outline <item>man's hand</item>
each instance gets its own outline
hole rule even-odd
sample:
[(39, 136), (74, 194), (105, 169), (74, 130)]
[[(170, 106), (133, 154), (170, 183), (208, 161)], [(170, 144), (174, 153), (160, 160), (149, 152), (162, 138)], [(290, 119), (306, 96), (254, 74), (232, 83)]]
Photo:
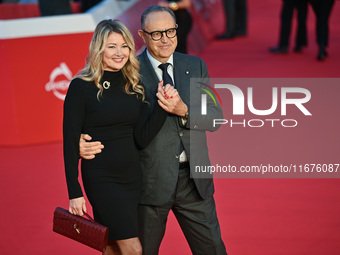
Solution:
[(179, 116), (185, 118), (188, 110), (188, 106), (184, 103), (179, 95), (178, 91), (172, 86), (168, 84), (162, 88), (161, 84), (162, 86), (161, 82), (158, 86), (158, 93), (155, 95), (157, 96), (159, 100), (158, 101), (159, 105), (166, 111), (168, 112)]
[(95, 142), (87, 142), (92, 140), (92, 137), (86, 134), (81, 134), (81, 136), (79, 142), (79, 153), (81, 158), (86, 159), (93, 159), (95, 156), (95, 154), (101, 153), (101, 152), (104, 147), (99, 141)]

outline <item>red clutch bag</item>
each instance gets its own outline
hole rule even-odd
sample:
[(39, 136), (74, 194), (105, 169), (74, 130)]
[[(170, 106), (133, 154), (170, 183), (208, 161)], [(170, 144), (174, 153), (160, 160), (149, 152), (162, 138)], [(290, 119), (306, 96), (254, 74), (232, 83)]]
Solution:
[(96, 222), (86, 213), (84, 213), (88, 219), (83, 217), (71, 214), (69, 211), (59, 207), (57, 207), (54, 212), (53, 225), (53, 231), (67, 237), (86, 245), (99, 251), (104, 252), (106, 248), (108, 240), (108, 228)]

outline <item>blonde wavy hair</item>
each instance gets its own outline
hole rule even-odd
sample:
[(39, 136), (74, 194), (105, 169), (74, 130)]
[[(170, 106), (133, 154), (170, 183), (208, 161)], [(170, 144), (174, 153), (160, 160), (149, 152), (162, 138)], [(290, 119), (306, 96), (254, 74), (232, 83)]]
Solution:
[(103, 92), (103, 87), (100, 82), (104, 72), (103, 60), (103, 52), (106, 46), (108, 36), (113, 32), (121, 34), (126, 42), (130, 50), (129, 58), (127, 62), (121, 70), (126, 80), (125, 89), (126, 94), (136, 94), (137, 97), (141, 96), (144, 102), (145, 98), (144, 87), (138, 84), (140, 78), (139, 71), (140, 65), (135, 53), (135, 46), (133, 38), (129, 30), (122, 22), (118, 20), (106, 19), (99, 22), (95, 29), (89, 48), (89, 53), (86, 59), (86, 64), (85, 66), (76, 77), (80, 78), (86, 81), (94, 81), (95, 84), (99, 89), (97, 96), (98, 101)]

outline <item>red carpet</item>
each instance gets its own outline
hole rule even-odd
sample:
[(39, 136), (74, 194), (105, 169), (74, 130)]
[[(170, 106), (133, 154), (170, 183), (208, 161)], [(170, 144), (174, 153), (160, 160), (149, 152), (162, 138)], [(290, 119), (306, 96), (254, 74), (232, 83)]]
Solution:
[[(215, 179), (216, 191), (215, 196), (222, 234), (229, 254), (234, 255), (318, 255), (322, 254), (333, 255), (340, 254), (340, 179)], [(47, 254), (51, 255), (68, 254), (100, 254), (95, 251), (52, 232), (52, 214), (56, 206), (68, 207), (67, 195), (64, 175), (61, 143), (16, 148), (0, 147), (2, 177), (0, 187), (0, 191), (2, 195), (0, 224), (1, 228), (0, 254), (23, 254), (28, 255)], [(308, 24), (309, 46), (302, 54), (273, 55), (268, 52), (268, 47), (276, 45), (278, 36), (279, 16), (281, 1), (265, 0), (259, 1), (249, 0), (249, 36), (228, 41), (213, 41), (200, 55), (207, 63), (211, 77), (234, 77), (238, 78), (249, 77), (298, 77), (302, 78), (315, 77), (339, 77), (340, 55), (340, 6), (337, 0), (331, 15), (329, 57), (322, 63), (316, 61), (317, 46), (315, 42), (314, 23), (314, 14), (310, 11)], [(165, 237), (162, 244), (160, 254), (165, 255), (179, 254), (184, 255), (191, 253), (175, 219), (171, 213)]]

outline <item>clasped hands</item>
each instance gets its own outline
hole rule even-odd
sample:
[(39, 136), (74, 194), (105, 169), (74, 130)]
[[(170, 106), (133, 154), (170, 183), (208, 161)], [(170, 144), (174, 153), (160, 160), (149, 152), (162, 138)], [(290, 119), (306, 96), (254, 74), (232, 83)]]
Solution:
[(161, 81), (158, 85), (158, 91), (156, 95), (158, 98), (158, 102), (161, 107), (166, 111), (175, 115), (177, 115), (181, 117), (185, 117), (188, 110), (188, 109), (187, 105), (183, 102), (178, 92), (174, 87), (167, 83), (164, 87), (163, 85), (163, 81)]

